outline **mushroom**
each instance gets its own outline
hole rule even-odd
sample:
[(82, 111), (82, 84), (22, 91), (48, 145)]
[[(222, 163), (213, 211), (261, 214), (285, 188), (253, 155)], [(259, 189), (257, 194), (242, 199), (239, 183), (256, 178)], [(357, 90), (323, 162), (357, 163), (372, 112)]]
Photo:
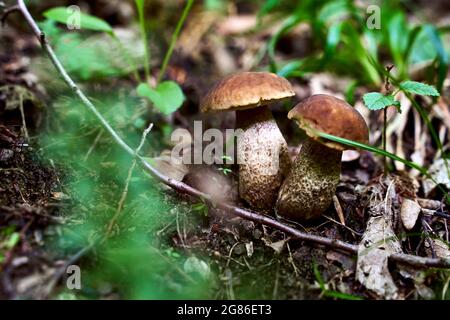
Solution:
[(201, 107), (202, 112), (236, 111), (236, 128), (244, 131), (238, 138), (237, 150), (239, 167), (239, 194), (251, 207), (267, 211), (274, 209), (279, 189), (291, 165), (291, 160), (288, 153), (287, 144), (274, 119), (267, 105), (295, 95), (292, 86), (287, 80), (272, 73), (264, 72), (243, 72), (228, 76), (217, 83), (202, 100)]
[(300, 128), (304, 130), (308, 137), (304, 142), (298, 155), (295, 160), (287, 177), (281, 186), (276, 205), (276, 214), (289, 220), (302, 221), (318, 218), (330, 205), (340, 179), (342, 151), (351, 148), (335, 142), (322, 140), (315, 134), (318, 131), (355, 141), (363, 143), (368, 143), (368, 128), (363, 118), (354, 108), (344, 101), (328, 95), (318, 94), (310, 97), (297, 104), (288, 114), (288, 118), (296, 121)]

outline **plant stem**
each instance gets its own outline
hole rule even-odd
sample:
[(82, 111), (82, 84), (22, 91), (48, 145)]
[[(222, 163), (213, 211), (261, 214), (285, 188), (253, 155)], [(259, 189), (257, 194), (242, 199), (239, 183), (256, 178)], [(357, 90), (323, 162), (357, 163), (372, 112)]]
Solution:
[[(389, 107), (387, 107), (383, 109), (383, 149), (386, 153), (387, 149), (387, 108)], [(390, 73), (391, 71), (394, 67), (394, 65), (389, 65), (385, 67), (387, 74), (385, 78), (385, 89), (387, 94), (390, 94), (391, 92), (390, 77)], [(388, 157), (384, 156), (384, 174), (386, 175), (388, 172), (387, 158)]]
[[(123, 191), (117, 208), (115, 214), (110, 221), (107, 228), (105, 238), (106, 240), (111, 234), (113, 228), (123, 209), (128, 193), (129, 187), (133, 173), (137, 163), (136, 159), (133, 159), (132, 163), (128, 171), (127, 177)], [(153, 124), (152, 122), (144, 132), (143, 132), (140, 143), (136, 150), (135, 149), (135, 154), (138, 155), (144, 145), (147, 136), (153, 128)]]
[(145, 23), (145, 9), (144, 11), (145, 4), (145, 0), (142, 1), (142, 6), (138, 3), (140, 2), (136, 0), (136, 5), (138, 10), (139, 20), (141, 35), (144, 45), (144, 51), (145, 59), (144, 63), (145, 75), (147, 82), (150, 83), (150, 49), (148, 45), (148, 41)]
[[(383, 113), (383, 150), (386, 151), (387, 151), (387, 108), (384, 108)], [(387, 164), (387, 158), (388, 157), (384, 156), (384, 174), (387, 174), (388, 169)]]
[(177, 40), (182, 27), (191, 9), (194, 2), (194, 0), (188, 0), (186, 5), (180, 18), (178, 22), (175, 30), (172, 36), (170, 44), (163, 61), (162, 67), (157, 80), (157, 83), (160, 83), (166, 71), (169, 62), (171, 57)]
[[(226, 203), (215, 203), (211, 200), (211, 196), (196, 189), (182, 182), (170, 178), (162, 174), (151, 165), (142, 157), (137, 154), (115, 131), (97, 110), (92, 103), (78, 87), (73, 81), (65, 70), (51, 47), (47, 41), (45, 35), (40, 29), (28, 10), (23, 0), (17, 0), (20, 10), (26, 21), (40, 41), (41, 45), (65, 83), (72, 89), (75, 95), (79, 97), (85, 107), (94, 114), (97, 119), (118, 145), (126, 152), (138, 160), (138, 164), (160, 182), (179, 192), (196, 198), (203, 199), (218, 208), (242, 218), (260, 224), (266, 225), (282, 231), (292, 236), (297, 239), (310, 242), (340, 250), (349, 254), (357, 254), (358, 246), (340, 240), (327, 238), (303, 232), (263, 214), (255, 212)], [(389, 256), (390, 260), (418, 267), (435, 267), (450, 268), (450, 259), (446, 258), (428, 258), (406, 254), (398, 253)], [(417, 168), (421, 167), (414, 164)]]
[(409, 92), (402, 90), (402, 91), (410, 101), (414, 107), (426, 124), (430, 132), (432, 137), (436, 144), (438, 149), (439, 150), (444, 161), (448, 177), (450, 178), (450, 170), (447, 158), (445, 156), (443, 145), (440, 139), (429, 118), (427, 113), (412, 96)]
[(332, 135), (317, 131), (314, 131), (316, 135), (329, 140), (343, 144), (369, 151), (391, 159), (397, 161), (404, 163), (407, 166), (418, 171), (429, 179), (433, 181), (436, 185), (444, 194), (449, 204), (450, 202), (450, 197), (444, 187), (435, 180), (429, 173), (425, 168), (413, 162), (407, 160), (387, 151), (362, 143), (342, 138)]

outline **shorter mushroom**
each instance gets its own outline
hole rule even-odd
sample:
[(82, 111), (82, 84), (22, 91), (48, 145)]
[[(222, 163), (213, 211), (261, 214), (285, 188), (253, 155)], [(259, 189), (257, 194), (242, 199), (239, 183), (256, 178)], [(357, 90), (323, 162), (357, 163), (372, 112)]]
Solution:
[(317, 131), (322, 132), (362, 143), (368, 143), (368, 128), (362, 116), (351, 106), (344, 101), (331, 96), (321, 94), (312, 96), (298, 103), (288, 114), (288, 119), (294, 119), (300, 127), (308, 136), (295, 160), (291, 169), (280, 190), (276, 206), (276, 212), (278, 216), (295, 221), (303, 221), (318, 218), (330, 205), (340, 179), (342, 152), (350, 147), (334, 142), (321, 140), (316, 134)]

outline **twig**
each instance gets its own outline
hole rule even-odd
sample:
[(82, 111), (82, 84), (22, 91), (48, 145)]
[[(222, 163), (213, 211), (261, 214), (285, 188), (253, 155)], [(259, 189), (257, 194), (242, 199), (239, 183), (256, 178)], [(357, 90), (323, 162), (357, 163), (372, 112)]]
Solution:
[[(129, 186), (132, 176), (137, 163), (135, 158), (132, 163), (128, 171), (127, 177), (124, 189), (123, 191), (115, 214), (112, 218), (107, 228), (105, 239), (109, 237), (115, 224), (123, 209), (126, 198), (128, 194)], [(145, 142), (147, 136), (153, 128), (153, 124), (152, 122), (144, 132), (143, 132), (140, 143), (135, 152), (136, 156), (138, 155), (142, 148)]]
[(43, 293), (41, 298), (43, 299), (47, 299), (50, 294), (55, 286), (63, 276), (66, 272), (69, 266), (73, 265), (92, 249), (93, 249), (96, 243), (97, 242), (92, 242), (87, 246), (81, 249), (68, 260), (54, 273), (52, 277), (49, 281)]
[(26, 120), (25, 115), (23, 104), (23, 96), (21, 92), (19, 95), (19, 107), (21, 115), (22, 121), (22, 125), (23, 131), (27, 142), (28, 140), (29, 142), (29, 136), (27, 128)]
[(343, 226), (346, 226), (345, 222), (345, 218), (339, 200), (335, 194), (333, 197), (333, 200), (334, 206), (338, 215), (340, 222)]
[(181, 233), (181, 231), (179, 221), (179, 213), (177, 210), (176, 217), (176, 227), (179, 239), (183, 248), (186, 249), (185, 238), (184, 234)]
[(362, 236), (363, 234), (354, 230), (338, 221), (332, 218), (327, 215), (323, 215), (326, 219), (341, 226), (350, 231), (354, 239), (356, 239), (356, 236)]
[(86, 162), (88, 159), (90, 155), (94, 150), (101, 138), (103, 134), (103, 129), (100, 129), (99, 133), (97, 135), (94, 140), (94, 141), (87, 152), (83, 159)]
[(9, 15), (14, 12), (19, 11), (20, 11), (20, 9), (18, 5), (15, 5), (11, 7), (4, 10), (0, 17), (0, 22), (3, 27)]
[(423, 214), (428, 215), (426, 216), (431, 216), (440, 217), (445, 219), (450, 220), (450, 215), (445, 212), (435, 210), (427, 209), (422, 208), (421, 210)]
[(427, 222), (424, 216), (423, 218), (422, 216), (421, 221), (422, 227), (425, 238), (430, 247), (431, 253), (432, 258), (436, 258), (436, 251), (434, 243), (435, 242), (431, 239), (430, 232), (433, 233), (433, 236), (437, 237), (430, 225)]
[[(67, 73), (47, 41), (45, 35), (40, 29), (29, 12), (23, 0), (18, 0), (18, 4), (21, 12), (34, 33), (39, 39), (44, 50), (65, 82), (80, 99), (85, 106), (94, 114), (100, 123), (122, 149), (130, 155), (136, 158), (138, 164), (155, 178), (164, 184), (179, 192), (193, 197), (200, 198), (219, 208), (242, 218), (280, 230), (299, 240), (317, 243), (338, 250), (351, 254), (356, 254), (358, 249), (357, 245), (351, 244), (335, 239), (331, 239), (311, 234), (305, 233), (284, 224), (265, 215), (225, 203), (214, 203), (210, 195), (193, 188), (188, 185), (165, 176), (158, 171), (143, 158), (135, 153), (115, 131), (103, 117), (92, 103), (77, 86)], [(440, 258), (433, 259), (405, 254), (391, 254), (390, 259), (397, 262), (411, 265), (417, 267), (437, 267), (450, 268), (450, 259)]]

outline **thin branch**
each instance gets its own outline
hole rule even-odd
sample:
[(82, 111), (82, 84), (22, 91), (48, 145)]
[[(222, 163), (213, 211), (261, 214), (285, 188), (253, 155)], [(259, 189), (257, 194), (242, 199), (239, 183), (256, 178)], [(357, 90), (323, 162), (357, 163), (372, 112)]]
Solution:
[[(126, 199), (128, 194), (129, 186), (133, 173), (137, 163), (135, 158), (132, 163), (128, 171), (127, 178), (125, 184), (124, 190), (123, 191), (115, 214), (110, 221), (108, 225), (105, 237), (106, 240), (111, 234), (113, 228), (123, 209), (124, 205)], [(153, 128), (153, 124), (152, 122), (144, 132), (143, 132), (140, 143), (135, 152), (136, 155), (138, 155), (142, 148), (145, 142), (147, 136)]]
[(9, 15), (14, 12), (20, 12), (20, 9), (18, 5), (15, 5), (11, 7), (4, 10), (0, 17), (0, 22), (3, 27)]
[[(210, 195), (193, 188), (186, 184), (165, 176), (149, 164), (145, 159), (138, 155), (136, 155), (134, 150), (119, 136), (98, 111), (92, 103), (77, 86), (67, 73), (56, 56), (53, 50), (46, 40), (45, 36), (42, 32), (29, 12), (23, 0), (17, 0), (20, 10), (36, 36), (40, 39), (43, 49), (47, 54), (54, 65), (58, 72), (66, 83), (80, 99), (85, 106), (93, 113), (105, 129), (122, 149), (130, 155), (136, 158), (139, 165), (162, 183), (181, 193), (205, 200), (216, 207), (222, 209), (242, 218), (260, 224), (266, 225), (285, 232), (294, 238), (308, 242), (312, 242), (351, 254), (357, 254), (357, 245), (347, 243), (340, 240), (327, 238), (302, 232), (265, 215), (241, 208), (225, 203), (214, 203)], [(438, 258), (428, 258), (404, 254), (392, 254), (389, 259), (397, 262), (419, 267), (435, 267), (450, 268), (450, 259)]]

